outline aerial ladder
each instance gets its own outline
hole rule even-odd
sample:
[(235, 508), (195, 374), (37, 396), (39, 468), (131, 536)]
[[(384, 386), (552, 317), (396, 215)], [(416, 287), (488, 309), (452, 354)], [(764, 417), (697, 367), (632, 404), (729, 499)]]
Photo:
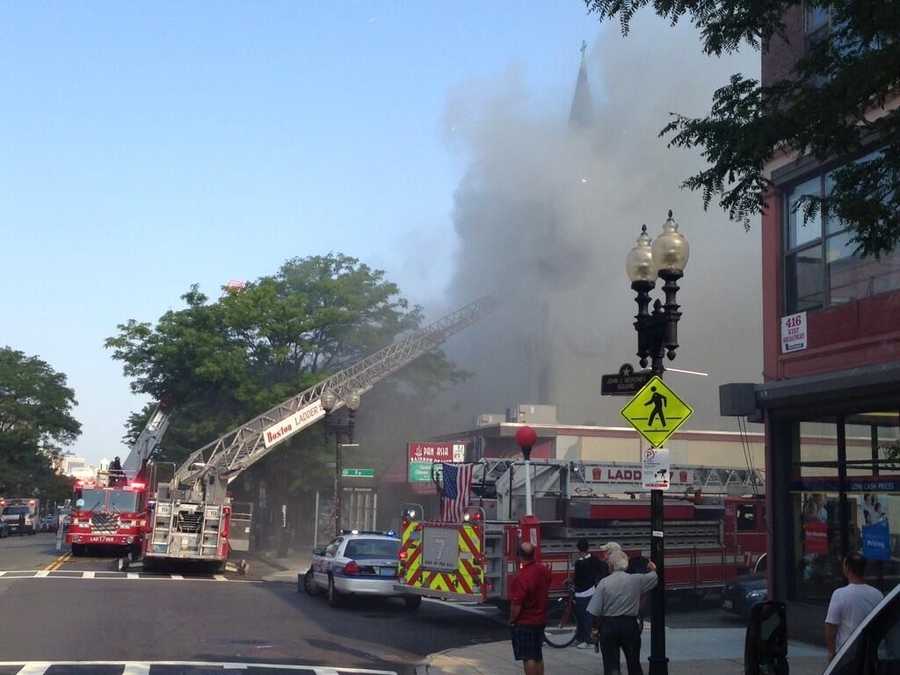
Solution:
[(328, 413), (338, 410), (353, 396), (362, 396), (381, 381), (440, 345), (451, 336), (473, 324), (494, 306), (494, 300), (486, 297), (465, 306), (429, 325), (405, 336), (290, 398), (190, 454), (167, 481), (153, 479), (153, 502), (150, 515), (150, 532), (144, 543), (144, 566), (191, 561), (202, 562), (221, 568), (230, 552), (229, 536), (231, 505), (227, 489), (229, 484), (243, 472), (267, 456), (281, 444), (325, 417), (326, 410), (321, 401), (326, 393), (335, 400)]
[(159, 446), (168, 428), (170, 419), (170, 413), (167, 407), (162, 404), (157, 404), (153, 412), (149, 418), (140, 434), (133, 444), (127, 457), (122, 465), (122, 469), (126, 477), (133, 478), (142, 475), (148, 462)]

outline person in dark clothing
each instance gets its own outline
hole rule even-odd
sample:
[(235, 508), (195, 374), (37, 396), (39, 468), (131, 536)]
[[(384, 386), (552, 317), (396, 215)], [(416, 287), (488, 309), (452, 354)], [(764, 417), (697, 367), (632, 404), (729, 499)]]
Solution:
[(109, 465), (108, 470), (109, 479), (108, 482), (110, 486), (116, 486), (124, 482), (124, 475), (119, 457), (117, 455)]
[(535, 546), (527, 541), (519, 545), (518, 554), (523, 566), (514, 577), (510, 587), (510, 620), (512, 643), (515, 659), (523, 662), (524, 675), (544, 675), (542, 648), (547, 615), (548, 595), (551, 579), (550, 568), (535, 561)]
[(576, 649), (586, 649), (590, 647), (592, 620), (586, 609), (594, 592), (594, 588), (598, 581), (609, 574), (609, 568), (606, 562), (589, 553), (589, 542), (585, 539), (580, 539), (577, 543), (579, 556), (574, 565), (574, 572), (572, 580), (575, 594), (575, 610), (577, 622), (576, 641)]

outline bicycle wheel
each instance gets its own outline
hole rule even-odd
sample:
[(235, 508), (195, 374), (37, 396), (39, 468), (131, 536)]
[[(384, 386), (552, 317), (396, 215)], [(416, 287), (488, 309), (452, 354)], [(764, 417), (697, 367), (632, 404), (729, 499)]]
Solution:
[(551, 599), (548, 609), (547, 622), (544, 634), (545, 642), (553, 648), (563, 648), (569, 646), (575, 641), (577, 625), (573, 600), (568, 597)]

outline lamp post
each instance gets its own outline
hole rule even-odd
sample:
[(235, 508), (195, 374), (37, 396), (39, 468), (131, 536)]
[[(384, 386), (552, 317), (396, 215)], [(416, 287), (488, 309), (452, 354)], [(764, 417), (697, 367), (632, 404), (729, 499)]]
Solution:
[[(349, 442), (353, 442), (355, 412), (359, 409), (361, 400), (359, 393), (354, 391), (349, 394), (343, 402), (348, 411), (348, 419), (346, 425), (342, 426), (336, 424), (332, 425), (335, 441), (335, 472), (334, 489), (335, 493), (334, 502), (335, 513), (334, 518), (336, 535), (340, 535), (342, 528), (342, 454), (341, 432), (346, 430)], [(337, 405), (339, 399), (332, 391), (326, 390), (320, 398), (320, 403), (326, 414), (330, 415)]]
[[(681, 233), (670, 209), (660, 235), (652, 242), (644, 225), (635, 245), (628, 254), (626, 261), (626, 273), (636, 294), (637, 312), (634, 325), (638, 338), (638, 355), (642, 369), (650, 362), (652, 373), (662, 378), (664, 371), (664, 359), (674, 360), (678, 348), (677, 325), (682, 316), (675, 298), (679, 289), (677, 282), (682, 277), (689, 258), (689, 243)], [(662, 490), (651, 490), (651, 557), (656, 567), (659, 580), (652, 597), (651, 614), (651, 652), (649, 660), (649, 675), (668, 675), (668, 667), (665, 642), (664, 498)], [(663, 280), (664, 304), (657, 298), (653, 304), (653, 311), (649, 312), (650, 292), (654, 289), (657, 276)]]

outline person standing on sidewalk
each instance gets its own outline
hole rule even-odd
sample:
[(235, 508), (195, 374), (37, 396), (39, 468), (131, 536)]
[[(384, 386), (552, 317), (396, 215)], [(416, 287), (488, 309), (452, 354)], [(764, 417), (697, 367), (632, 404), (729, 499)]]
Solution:
[(640, 660), (641, 631), (638, 617), (641, 595), (653, 589), (659, 583), (654, 564), (650, 561), (647, 574), (630, 574), (626, 572), (629, 562), (628, 556), (621, 550), (612, 550), (607, 558), (612, 573), (599, 582), (588, 606), (588, 612), (600, 620), (600, 646), (604, 667), (604, 675), (619, 675), (619, 650), (624, 651), (629, 675), (643, 675)]
[(546, 620), (551, 574), (549, 568), (535, 561), (535, 546), (527, 541), (519, 545), (518, 554), (523, 566), (512, 580), (510, 587), (510, 615), (511, 637), (515, 660), (522, 661), (525, 675), (544, 675), (544, 668), (542, 650)]
[(595, 585), (610, 572), (606, 562), (596, 557), (589, 552), (589, 541), (581, 538), (577, 543), (579, 556), (574, 565), (573, 583), (575, 596), (574, 602), (577, 622), (576, 641), (576, 649), (590, 649), (592, 620), (587, 611), (588, 604), (594, 592)]
[(847, 585), (834, 591), (831, 597), (825, 621), (825, 635), (829, 662), (833, 659), (836, 653), (873, 608), (884, 598), (882, 592), (866, 583), (864, 579), (866, 560), (860, 553), (851, 553), (844, 557), (843, 571), (848, 581)]

